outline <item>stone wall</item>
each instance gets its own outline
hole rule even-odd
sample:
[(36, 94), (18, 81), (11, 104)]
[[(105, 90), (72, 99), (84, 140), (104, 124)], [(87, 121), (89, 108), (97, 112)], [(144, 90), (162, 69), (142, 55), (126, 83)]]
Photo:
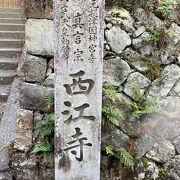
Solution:
[(54, 111), (54, 107), (53, 103), (49, 105), (48, 98), (55, 96), (54, 95), (54, 69), (53, 50), (54, 46), (53, 33), (53, 21), (45, 19), (30, 19), (26, 21), (25, 34), (26, 39), (24, 48), (20, 63), (19, 64), (17, 73), (21, 80), (20, 94), (19, 99), (19, 104), (20, 108), (18, 112), (16, 127), (16, 137), (14, 142), (12, 146), (9, 151), (15, 151), (17, 152), (10, 155), (10, 168), (15, 179), (54, 179), (54, 163), (53, 156), (46, 158), (44, 156), (32, 154), (32, 150), (34, 146), (40, 142), (39, 130), (37, 127), (37, 123), (44, 121), (44, 119), (50, 115), (52, 115)]
[[(177, 11), (167, 16), (165, 20), (160, 18), (151, 12), (148, 12), (142, 8), (136, 8), (133, 14), (124, 9), (115, 7), (117, 8), (110, 8), (107, 12), (106, 20), (105, 39), (104, 74), (104, 82), (114, 83), (116, 87), (121, 87), (117, 94), (122, 104), (128, 104), (138, 103), (140, 96), (137, 99), (137, 92), (132, 89), (137, 86), (143, 97), (148, 101), (158, 99), (159, 103), (155, 107), (157, 112), (152, 114), (146, 113), (138, 118), (132, 114), (131, 110), (119, 108), (125, 113), (126, 117), (118, 123), (107, 128), (107, 124), (104, 125), (102, 135), (102, 142), (104, 146), (110, 145), (119, 149), (125, 147), (133, 154), (135, 152), (134, 156), (135, 160), (135, 170), (132, 177), (123, 176), (124, 171), (120, 168), (115, 173), (113, 167), (109, 166), (110, 170), (106, 172), (107, 178), (104, 178), (104, 172), (102, 179), (179, 179), (180, 166), (176, 164), (180, 163), (179, 156), (180, 115), (179, 111), (180, 105), (180, 93), (179, 89), (180, 75), (180, 30)], [(121, 177), (117, 178), (115, 174), (119, 172)], [(104, 157), (103, 155), (102, 161), (109, 162)], [(127, 114), (131, 114), (129, 117)]]
[[(104, 63), (104, 83), (108, 83), (117, 89), (117, 96), (122, 104), (118, 108), (125, 113), (125, 117), (114, 124), (104, 121), (102, 127), (102, 153), (101, 180), (130, 180), (135, 179), (139, 180), (158, 179), (180, 179), (180, 173), (180, 100), (180, 30), (178, 17), (178, 13), (174, 12), (165, 19), (161, 19), (156, 15), (141, 8), (137, 8), (133, 13), (121, 8), (115, 8), (107, 9), (105, 36)], [(43, 121), (43, 117), (53, 113), (53, 107), (49, 107), (46, 96), (52, 96), (54, 87), (53, 42), (53, 21), (45, 19), (28, 19), (26, 26), (26, 41), (22, 58), (18, 68), (18, 74), (22, 81), (22, 85), (20, 91), (20, 109), (18, 115), (16, 130), (16, 138), (12, 148), (14, 153), (12, 152), (10, 166), (15, 179), (47, 179), (53, 179), (53, 160), (43, 160), (42, 156), (32, 155), (31, 152), (34, 145), (38, 143), (38, 132), (34, 125), (39, 121)], [(134, 172), (123, 166), (118, 159), (106, 155), (104, 148), (110, 145), (118, 149), (123, 148), (127, 149), (134, 157), (135, 165)], [(144, 114), (141, 108), (142, 117), (134, 114), (127, 104), (133, 104), (138, 103), (137, 94), (133, 89), (134, 85), (139, 90), (144, 103), (150, 100), (158, 99), (159, 103), (154, 105), (157, 112), (152, 114), (148, 114), (148, 108)], [(43, 15), (38, 15), (35, 17), (32, 14), (27, 17), (39, 18), (46, 17)]]
[(52, 0), (25, 0), (24, 3), (25, 1), (25, 5), (24, 12), (26, 17), (29, 18), (41, 19), (45, 18), (46, 19), (53, 19), (53, 9), (52, 11), (53, 4)]

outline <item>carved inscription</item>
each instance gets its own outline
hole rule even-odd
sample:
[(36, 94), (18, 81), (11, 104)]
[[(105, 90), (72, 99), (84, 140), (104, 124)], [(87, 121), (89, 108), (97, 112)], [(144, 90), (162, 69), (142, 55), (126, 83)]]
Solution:
[(62, 5), (60, 9), (60, 17), (62, 20), (62, 24), (61, 22), (62, 27), (62, 31), (61, 40), (62, 46), (61, 50), (62, 54), (61, 53), (61, 58), (65, 58), (63, 59), (68, 60), (70, 48), (69, 45), (70, 41), (69, 39), (70, 37), (68, 31), (68, 27), (70, 26), (69, 22), (70, 18), (67, 13), (68, 6), (66, 4), (67, 1), (62, 1)]
[(97, 14), (98, 6), (96, 2), (96, 0), (91, 0), (90, 4), (89, 15), (88, 13), (89, 18), (87, 19), (89, 19), (88, 23), (89, 27), (89, 38), (90, 42), (89, 49), (90, 54), (89, 59), (90, 63), (94, 63), (95, 59), (96, 61), (96, 55), (95, 57), (96, 52), (97, 40), (97, 30), (98, 32), (97, 28), (98, 18)]
[[(86, 95), (89, 94), (89, 93), (92, 89), (94, 85), (94, 81), (91, 79), (82, 79), (82, 77), (85, 73), (84, 71), (80, 70), (80, 71), (74, 74), (70, 74), (70, 75), (73, 79), (73, 83), (71, 84), (66, 84), (62, 85), (66, 88), (66, 92), (70, 95), (82, 94)], [(78, 88), (78, 90), (75, 89)]]
[(104, 0), (54, 0), (55, 18), (56, 43), (55, 62), (56, 72), (55, 95), (56, 103), (55, 107), (56, 115), (56, 127), (55, 131), (56, 137), (55, 177), (58, 180), (75, 180), (79, 179), (84, 180), (100, 180), (100, 151), (101, 145), (100, 141), (101, 127), (101, 113), (102, 91), (102, 67), (103, 37), (104, 37), (102, 24), (103, 20), (104, 6)]
[(74, 41), (78, 48), (74, 51), (74, 61), (84, 61), (83, 56), (84, 52), (80, 45), (82, 41), (84, 33), (84, 24), (82, 22), (82, 16), (79, 12), (74, 15), (73, 24), (74, 32), (73, 37), (74, 35)]
[[(91, 79), (82, 79), (81, 76), (85, 75), (85, 72), (81, 70), (79, 72), (72, 74), (70, 74), (70, 77), (74, 78), (72, 79), (73, 83), (71, 84), (64, 84), (63, 86), (65, 87), (66, 91), (67, 94), (73, 96), (80, 94), (85, 95), (85, 96), (90, 93), (90, 92), (94, 86), (95, 82)], [(79, 106), (73, 107), (71, 102), (69, 101), (65, 101), (64, 104), (68, 109), (61, 112), (63, 116), (68, 116), (68, 118), (64, 120), (65, 125), (66, 124), (69, 124), (73, 122), (76, 122), (80, 120), (89, 120), (93, 121), (96, 119), (95, 116), (91, 115), (87, 115), (84, 113), (85, 109), (90, 107), (89, 103), (83, 103), (83, 104)], [(78, 161), (82, 161), (83, 159), (83, 144), (86, 145), (90, 145), (88, 144), (84, 144), (83, 141), (83, 140), (87, 140), (87, 137), (83, 137), (83, 138), (75, 140), (76, 141), (71, 141), (67, 143), (69, 145), (76, 142), (77, 141), (79, 141), (80, 145), (80, 158), (75, 157)], [(72, 135), (72, 137), (78, 137), (82, 135), (82, 134), (79, 127), (77, 127), (75, 128), (76, 132), (76, 135)], [(65, 148), (64, 151), (66, 151), (72, 148), (78, 147), (77, 145), (69, 148)], [(78, 115), (75, 117), (72, 115), (74, 111), (78, 112)], [(76, 25), (78, 24), (81, 28), (80, 20), (78, 18)], [(74, 150), (70, 152), (75, 155), (78, 153)]]
[[(76, 134), (72, 135), (72, 138), (75, 139), (71, 141), (66, 144), (70, 147), (65, 148), (64, 151), (69, 151), (70, 149), (72, 154), (76, 156), (76, 157), (75, 157), (78, 161), (82, 161), (83, 159), (83, 153), (84, 155), (83, 150), (84, 146), (89, 146), (89, 147), (93, 145), (90, 143), (85, 143), (83, 142), (88, 140), (87, 137), (80, 137), (84, 134), (81, 131), (81, 129), (77, 127), (76, 129), (75, 127)], [(76, 155), (78, 154), (76, 150), (72, 150), (76, 148), (79, 147), (79, 155), (80, 155), (78, 158)], [(75, 143), (78, 142), (78, 144), (76, 145), (72, 145)]]
[[(90, 106), (88, 103), (85, 103), (80, 106), (76, 107), (73, 108), (74, 111), (78, 111), (79, 113), (80, 114), (76, 117), (74, 117), (71, 115), (68, 114), (70, 114), (70, 111), (68, 110), (63, 111), (62, 114), (64, 115), (69, 115), (69, 118), (68, 116), (68, 118), (63, 122), (68, 124), (71, 123), (73, 121), (75, 122), (81, 119), (86, 119), (94, 121), (95, 119), (95, 117), (93, 116), (84, 115), (84, 110)], [(63, 103), (66, 105), (65, 106), (69, 107), (70, 109), (72, 105), (71, 102), (67, 101)]]

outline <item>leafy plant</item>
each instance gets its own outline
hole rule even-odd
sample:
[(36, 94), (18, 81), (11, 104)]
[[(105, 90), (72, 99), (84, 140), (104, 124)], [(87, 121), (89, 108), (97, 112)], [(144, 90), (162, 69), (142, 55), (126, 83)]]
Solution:
[(159, 170), (159, 174), (160, 178), (164, 178), (167, 177), (167, 170), (164, 168), (160, 168)]
[(48, 154), (52, 153), (53, 149), (52, 143), (51, 145), (48, 141), (44, 141), (46, 142), (42, 142), (38, 144), (36, 144), (32, 152), (32, 153), (36, 154), (37, 153), (42, 153), (47, 156)]
[[(144, 115), (147, 114), (151, 114), (157, 112), (157, 106), (160, 102), (158, 99), (154, 98), (149, 98), (147, 99), (144, 94), (145, 93), (142, 93), (140, 88), (135, 84), (131, 87), (131, 88), (133, 92), (133, 97), (132, 101), (125, 101), (121, 102), (121, 101), (117, 96), (118, 91), (119, 87), (115, 87), (115, 86), (109, 84), (105, 84), (103, 87), (103, 98), (104, 98), (102, 110), (102, 114), (105, 120), (113, 124), (114, 125), (119, 125), (119, 122), (124, 119), (125, 119), (125, 115), (123, 111), (125, 107), (129, 109), (129, 113), (131, 113), (135, 118), (139, 118)], [(123, 106), (123, 110), (122, 108)]]
[(147, 38), (148, 41), (159, 41), (161, 36), (161, 33), (154, 29), (155, 28), (151, 28), (149, 29), (148, 29), (150, 34), (149, 35)]
[(117, 94), (120, 90), (120, 87), (116, 85), (112, 84), (105, 83), (103, 87), (103, 99), (102, 114), (105, 120), (115, 125), (118, 125), (120, 120), (123, 119), (124, 115), (122, 111), (118, 108), (119, 100), (117, 96)]
[(143, 115), (147, 114), (151, 114), (157, 112), (157, 108), (155, 107), (161, 102), (157, 99), (151, 98), (153, 99), (148, 99), (148, 100), (140, 104), (140, 103), (133, 102), (131, 105), (132, 111), (133, 109), (132, 115), (137, 118), (139, 118)]
[(178, 1), (176, 0), (161, 0), (160, 3), (159, 8), (158, 6), (158, 11), (163, 14), (168, 14), (172, 13), (177, 6), (178, 5)]
[(119, 124), (119, 120), (124, 118), (123, 112), (119, 109), (114, 107), (114, 108), (109, 106), (103, 105), (102, 109), (103, 117), (109, 122), (115, 125), (118, 125)]
[(103, 96), (104, 96), (108, 98), (113, 102), (114, 102), (118, 100), (117, 94), (120, 90), (121, 92), (121, 89), (123, 88), (119, 87), (119, 85), (115, 83), (110, 83), (112, 84), (108, 83), (104, 83), (102, 90), (103, 94)]
[(54, 128), (55, 124), (54, 115), (52, 114), (48, 116), (43, 120), (38, 123), (37, 128), (41, 129), (40, 130), (40, 133), (41, 137), (46, 138), (48, 136), (52, 135), (54, 132)]
[(115, 158), (119, 159), (122, 164), (127, 167), (132, 169), (133, 171), (134, 169), (134, 160), (132, 156), (123, 148), (118, 149), (114, 148), (111, 146), (107, 146), (105, 147), (106, 153), (107, 155), (117, 157)]
[(46, 102), (47, 100), (47, 106), (49, 110), (54, 104), (54, 94), (50, 94), (50, 95), (45, 97)]
[(127, 104), (130, 108), (132, 112), (132, 115), (137, 118), (139, 118), (143, 115), (147, 114), (151, 114), (157, 112), (157, 108), (156, 108), (159, 103), (160, 105), (160, 101), (156, 98), (149, 98), (147, 99), (144, 95), (144, 93), (142, 93), (139, 87), (135, 84), (130, 88), (132, 89), (135, 101), (129, 102), (127, 102)]
[(41, 153), (46, 156), (49, 154), (51, 154), (53, 151), (53, 146), (52, 139), (54, 136), (54, 131), (55, 121), (54, 116), (55, 115), (51, 114), (47, 116), (41, 121), (37, 124), (37, 128), (39, 129), (40, 133), (40, 138), (41, 142), (40, 143), (35, 145), (32, 152), (34, 154)]

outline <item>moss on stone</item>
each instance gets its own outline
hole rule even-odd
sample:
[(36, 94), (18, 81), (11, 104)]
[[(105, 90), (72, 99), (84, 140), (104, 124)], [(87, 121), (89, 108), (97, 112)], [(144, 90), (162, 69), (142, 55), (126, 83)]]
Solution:
[(150, 79), (153, 80), (160, 77), (162, 68), (161, 69), (160, 64), (155, 62), (156, 61), (151, 58), (146, 57), (144, 56), (130, 55), (126, 57), (126, 60), (130, 62), (133, 62), (138, 61), (142, 63), (149, 68), (148, 69), (145, 73), (144, 71), (144, 74), (145, 76)]
[(106, 6), (108, 9), (114, 7), (122, 7), (127, 9), (128, 10), (132, 10), (139, 6), (141, 6), (145, 8), (146, 9), (148, 8), (149, 10), (152, 5), (153, 7), (153, 0), (146, 0), (148, 1), (140, 0), (106, 0)]
[(148, 165), (149, 160), (147, 158), (143, 157), (142, 160), (144, 166), (147, 167)]

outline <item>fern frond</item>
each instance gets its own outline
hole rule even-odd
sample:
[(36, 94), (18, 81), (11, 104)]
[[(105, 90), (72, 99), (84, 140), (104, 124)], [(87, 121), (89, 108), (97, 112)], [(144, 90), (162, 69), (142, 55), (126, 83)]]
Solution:
[(115, 157), (116, 156), (119, 160), (120, 158), (121, 163), (125, 165), (127, 167), (132, 169), (133, 171), (134, 169), (134, 160), (132, 156), (123, 148), (119, 148), (121, 149), (116, 149)]
[(133, 84), (131, 87), (132, 93), (133, 91), (133, 96), (136, 101), (140, 102), (144, 100), (144, 95), (141, 91), (141, 90), (137, 84)]
[(116, 84), (112, 84), (106, 83), (103, 85), (102, 91), (103, 95), (104, 96), (112, 101), (113, 103), (118, 100), (117, 94), (119, 90), (120, 87)]
[(142, 116), (143, 115), (147, 114), (151, 114), (157, 112), (157, 105), (161, 104), (159, 103), (161, 102), (157, 99), (151, 98), (153, 99), (148, 99), (144, 104), (143, 106), (138, 108), (134, 110), (132, 114), (133, 116), (138, 118)]
[(47, 101), (47, 105), (49, 109), (50, 108), (54, 105), (54, 100), (55, 102), (54, 98), (54, 94), (52, 94), (50, 95), (45, 97), (45, 100)]
[(110, 146), (106, 146), (105, 149), (107, 155), (112, 156), (114, 155), (113, 148), (113, 147), (109, 145)]
[(37, 126), (40, 130), (40, 135), (44, 138), (46, 136), (52, 135), (54, 132), (55, 120), (54, 115), (50, 114), (52, 115), (47, 116), (46, 118), (39, 122)]
[(134, 158), (123, 148), (118, 149), (114, 148), (110, 145), (105, 147), (106, 153), (109, 156), (113, 156), (120, 160), (121, 163), (125, 166), (132, 169), (133, 171), (134, 169)]
[(106, 105), (103, 105), (102, 110), (103, 115), (106, 121), (107, 121), (115, 125), (118, 125), (120, 121), (121, 120), (125, 117), (124, 116), (123, 112), (119, 109), (114, 107), (110, 107)]
[(53, 150), (53, 146), (47, 141), (45, 142), (41, 142), (43, 143), (37, 144), (35, 145), (33, 150), (32, 153), (35, 154), (40, 153), (47, 154), (52, 152)]

